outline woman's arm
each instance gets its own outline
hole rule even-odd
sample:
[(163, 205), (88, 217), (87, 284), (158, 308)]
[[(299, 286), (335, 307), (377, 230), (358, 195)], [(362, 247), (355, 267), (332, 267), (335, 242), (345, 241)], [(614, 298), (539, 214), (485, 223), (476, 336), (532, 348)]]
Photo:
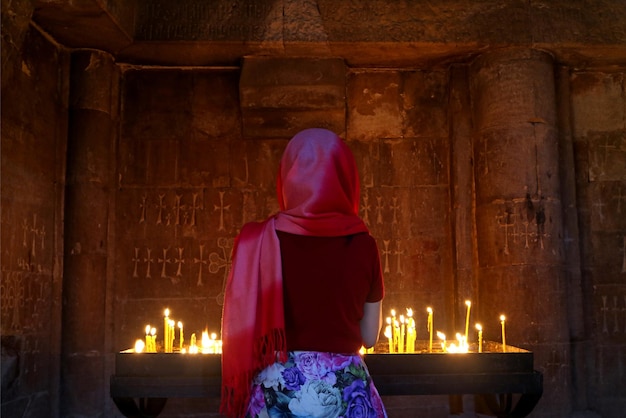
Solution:
[(382, 324), (382, 301), (372, 303), (364, 303), (364, 315), (360, 322), (360, 327), (363, 344), (366, 348), (373, 347), (377, 341)]

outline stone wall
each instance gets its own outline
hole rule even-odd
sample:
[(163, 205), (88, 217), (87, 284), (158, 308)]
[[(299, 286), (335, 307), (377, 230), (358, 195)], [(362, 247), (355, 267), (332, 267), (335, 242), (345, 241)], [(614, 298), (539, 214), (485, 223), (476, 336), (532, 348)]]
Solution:
[[(259, 78), (240, 76), (238, 70), (125, 70), (124, 75), (122, 129), (120, 139), (116, 255), (117, 300), (122, 301), (115, 317), (115, 341), (119, 350), (131, 345), (146, 323), (159, 321), (166, 306), (176, 318), (183, 319), (189, 332), (218, 329), (224, 282), (234, 235), (245, 221), (262, 219), (277, 209), (274, 193), (275, 170), (287, 136), (308, 125), (333, 126), (347, 141), (357, 158), (362, 180), (361, 213), (380, 246), (387, 291), (384, 310), (434, 306), (440, 329), (451, 332), (463, 323), (464, 299), (474, 300), (476, 322), (487, 324), (486, 338), (499, 341), (499, 312), (508, 313), (509, 343), (535, 351), (535, 367), (545, 374), (545, 395), (532, 416), (567, 416), (571, 410), (592, 408), (613, 417), (623, 401), (603, 392), (588, 394), (587, 382), (624, 379), (615, 365), (607, 370), (606, 361), (621, 361), (602, 352), (619, 348), (621, 289), (593, 300), (587, 292), (595, 280), (579, 271), (593, 253), (578, 254), (577, 219), (589, 205), (580, 203), (582, 192), (568, 172), (580, 177), (578, 135), (579, 119), (588, 112), (590, 98), (578, 97), (580, 76), (595, 83), (618, 80), (608, 98), (604, 92), (596, 100), (606, 100), (623, 110), (620, 75), (573, 73), (560, 71), (548, 54), (525, 50), (501, 51), (446, 70), (372, 70), (345, 67), (346, 119), (338, 124), (333, 99), (306, 112), (294, 105), (299, 94), (303, 102), (316, 103), (310, 96), (336, 90), (336, 81), (314, 88), (307, 82), (307, 68), (314, 68), (320, 80), (337, 70), (335, 60), (314, 60), (308, 67), (299, 60), (254, 58), (242, 66), (253, 65)], [(393, 417), (426, 412), (448, 416), (447, 399), (392, 398), (387, 400)], [(594, 359), (595, 317), (607, 319), (613, 344), (598, 351), (598, 365)], [(617, 212), (622, 172), (619, 155), (612, 164), (614, 205)], [(263, 73), (301, 81), (276, 85), (275, 99), (265, 84)], [(611, 130), (610, 152), (621, 154), (621, 130)], [(623, 226), (612, 221), (614, 240), (623, 236)], [(174, 416), (183, 407), (175, 403), (164, 411)], [(619, 271), (624, 254), (611, 254)], [(583, 208), (567, 215), (569, 206)], [(170, 102), (178, 103), (173, 113)], [(301, 94), (307, 85), (309, 96)]]
[(61, 312), (63, 252), (64, 185), (68, 116), (67, 107), (68, 79), (68, 54), (60, 49), (35, 28), (5, 19), (3, 2), (2, 70), (2, 186), (0, 314), (1, 325), (2, 403), (1, 415), (8, 417), (35, 417), (58, 416), (60, 394)]
[[(186, 1), (188, 17), (176, 14), (171, 2), (138, 2), (140, 20), (134, 21), (134, 9), (122, 2), (36, 2), (36, 22), (59, 22), (57, 36), (77, 47), (83, 37), (99, 49), (66, 50), (30, 19), (34, 6), (26, 0), (2, 3), (2, 205), (1, 258), (2, 414), (10, 417), (119, 416), (107, 390), (115, 353), (132, 345), (149, 323), (161, 330), (164, 308), (185, 324), (186, 339), (205, 330), (219, 332), (223, 293), (233, 240), (243, 222), (262, 219), (277, 209), (274, 185), (279, 158), (290, 135), (309, 126), (326, 126), (341, 134), (355, 153), (362, 181), (361, 213), (380, 246), (387, 293), (383, 309), (413, 307), (418, 313), (418, 338), (426, 338), (424, 307), (434, 307), (436, 327), (449, 333), (462, 327), (466, 299), (472, 299), (472, 321), (484, 323), (486, 339), (500, 341), (498, 314), (506, 313), (508, 342), (535, 352), (535, 368), (544, 374), (545, 394), (531, 417), (584, 416), (621, 417), (626, 409), (626, 313), (626, 99), (623, 61), (623, 9), (610, 2), (574, 7), (572, 3), (509, 2), (505, 5), (457, 2), (423, 12), (403, 4), (372, 30), (371, 19), (387, 8), (387, 2), (372, 1), (367, 11), (342, 2), (244, 2), (228, 22), (202, 26), (207, 9)], [(391, 417), (451, 415), (447, 397), (386, 397)], [(216, 416), (217, 400), (170, 399), (162, 416)], [(198, 35), (187, 22), (206, 29), (200, 40), (186, 39)], [(89, 22), (104, 22), (106, 31), (89, 30)], [(412, 31), (395, 23), (401, 14)], [(116, 62), (115, 50), (120, 56), (137, 65)], [(142, 59), (168, 67), (140, 65)]]

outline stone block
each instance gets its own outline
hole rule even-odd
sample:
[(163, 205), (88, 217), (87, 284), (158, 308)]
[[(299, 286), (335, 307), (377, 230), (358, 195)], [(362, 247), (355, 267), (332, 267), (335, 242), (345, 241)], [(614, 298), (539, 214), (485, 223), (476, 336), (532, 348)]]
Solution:
[(268, 58), (248, 57), (243, 60), (240, 83), (240, 95), (244, 136), (256, 138), (266, 137), (273, 138), (289, 138), (302, 129), (312, 127), (325, 127), (342, 135), (345, 128), (345, 86), (346, 68), (342, 59)]
[(347, 137), (351, 140), (363, 141), (387, 138), (401, 138), (403, 134), (404, 111), (401, 96), (402, 73), (395, 71), (377, 72), (373, 71), (369, 71), (349, 73), (347, 89), (348, 93), (347, 102), (348, 114)]
[(625, 129), (624, 123), (626, 108), (624, 104), (624, 93), (623, 89), (624, 79), (622, 73), (584, 72), (574, 72), (571, 77), (571, 93), (573, 133), (575, 137), (585, 137), (591, 133), (610, 132)]
[(405, 117), (405, 126), (403, 130), (406, 137), (415, 137), (448, 138), (448, 71), (411, 71), (403, 74), (403, 84), (402, 88), (403, 106)]

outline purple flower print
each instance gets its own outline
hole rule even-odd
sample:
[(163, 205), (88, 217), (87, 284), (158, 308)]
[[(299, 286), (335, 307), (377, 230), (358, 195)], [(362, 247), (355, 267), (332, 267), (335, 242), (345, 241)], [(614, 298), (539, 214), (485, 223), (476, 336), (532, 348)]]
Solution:
[(349, 366), (353, 361), (354, 357), (354, 356), (343, 355), (339, 354), (334, 354), (332, 357), (332, 371), (342, 370)]
[(306, 383), (306, 379), (303, 373), (296, 367), (292, 367), (290, 368), (286, 368), (282, 371), (282, 375), (284, 380), (285, 386), (288, 390), (299, 390), (302, 384)]
[(332, 360), (330, 353), (304, 352), (296, 354), (295, 363), (305, 376), (308, 379), (321, 379), (331, 372)]
[(248, 408), (248, 414), (252, 416), (257, 416), (257, 415), (265, 405), (264, 393), (262, 387), (259, 385), (254, 385), (251, 395), (251, 397)]
[(347, 404), (345, 414), (345, 418), (377, 418), (377, 414), (372, 405), (364, 384), (363, 380), (355, 380), (350, 386), (344, 389), (343, 399)]

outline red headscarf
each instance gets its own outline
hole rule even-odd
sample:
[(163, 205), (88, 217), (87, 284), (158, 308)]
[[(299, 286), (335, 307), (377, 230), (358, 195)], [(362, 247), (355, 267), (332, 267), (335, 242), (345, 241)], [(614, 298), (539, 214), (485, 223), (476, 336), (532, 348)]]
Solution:
[(357, 167), (350, 149), (335, 133), (324, 129), (306, 129), (294, 136), (288, 144), (281, 160), (277, 183), (278, 199), (281, 211), (263, 222), (245, 224), (238, 236), (233, 253), (233, 262), (227, 283), (222, 322), (223, 353), (222, 358), (222, 394), (220, 412), (229, 417), (244, 417), (248, 405), (252, 380), (258, 372), (279, 359), (286, 359), (280, 244), (275, 231), (279, 230), (300, 235), (319, 236), (343, 236), (367, 231), (367, 227), (358, 216), (360, 190)]

